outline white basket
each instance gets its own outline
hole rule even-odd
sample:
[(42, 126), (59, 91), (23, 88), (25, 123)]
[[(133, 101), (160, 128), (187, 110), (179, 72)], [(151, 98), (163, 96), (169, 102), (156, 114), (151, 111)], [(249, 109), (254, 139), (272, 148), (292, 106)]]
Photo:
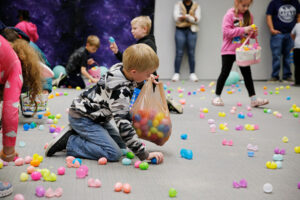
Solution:
[(257, 46), (258, 46), (257, 49), (253, 49), (245, 50), (244, 47), (247, 47), (246, 43), (248, 42), (251, 36), (252, 35), (249, 35), (242, 45), (241, 47), (236, 49), (236, 59), (237, 65), (242, 67), (245, 66), (250, 66), (250, 65), (259, 63), (261, 60), (261, 48), (258, 43), (257, 38), (255, 38)]
[[(35, 103), (31, 104), (30, 101), (28, 93), (22, 93), (21, 96), (21, 102), (20, 100), (21, 106), (21, 110), (23, 115), (27, 115), (32, 116), (35, 112)], [(36, 98), (37, 107), (36, 114), (42, 114), (46, 113), (47, 106), (48, 100), (48, 94), (39, 94)]]

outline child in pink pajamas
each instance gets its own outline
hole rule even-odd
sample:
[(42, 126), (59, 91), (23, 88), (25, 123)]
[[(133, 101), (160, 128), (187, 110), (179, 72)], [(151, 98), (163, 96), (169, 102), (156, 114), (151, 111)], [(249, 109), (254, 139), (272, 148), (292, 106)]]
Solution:
[(20, 60), (7, 40), (0, 36), (0, 83), (2, 91), (3, 104), (2, 117), (2, 125), (3, 139), (2, 141), (3, 145), (3, 149), (1, 153), (1, 158), (7, 160), (11, 160), (10, 156), (14, 157), (15, 155), (14, 147), (15, 145), (19, 119), (18, 115), (18, 111), (19, 99), (23, 82), (22, 71)]

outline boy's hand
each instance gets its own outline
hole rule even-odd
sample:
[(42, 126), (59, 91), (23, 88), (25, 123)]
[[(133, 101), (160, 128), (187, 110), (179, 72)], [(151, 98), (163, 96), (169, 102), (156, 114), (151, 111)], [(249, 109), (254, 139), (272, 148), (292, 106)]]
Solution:
[(98, 79), (92, 78), (90, 79), (91, 83), (96, 83), (100, 80)]
[(158, 78), (158, 75), (156, 76), (152, 74), (151, 74), (149, 78), (153, 83), (157, 85), (159, 83), (155, 80)]
[(90, 65), (91, 65), (95, 62), (93, 58), (91, 58), (87, 60), (87, 64)]
[(110, 48), (114, 54), (117, 54), (118, 52), (118, 47), (115, 42), (110, 44)]
[(280, 31), (273, 29), (272, 28), (271, 33), (272, 35), (276, 35), (282, 33)]
[(152, 158), (156, 158), (157, 162), (157, 164), (159, 164), (163, 162), (164, 157), (162, 153), (160, 152), (150, 152), (148, 157), (147, 160), (151, 160)]

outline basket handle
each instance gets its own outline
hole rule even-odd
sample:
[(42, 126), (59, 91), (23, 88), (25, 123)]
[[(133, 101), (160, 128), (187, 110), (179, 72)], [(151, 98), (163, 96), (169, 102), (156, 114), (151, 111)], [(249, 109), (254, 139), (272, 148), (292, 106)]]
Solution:
[[(252, 33), (248, 35), (248, 36), (244, 42), (241, 46), (240, 48), (243, 48), (248, 42), (253, 34), (253, 31)], [(256, 35), (255, 38), (256, 42), (258, 45), (258, 40)]]

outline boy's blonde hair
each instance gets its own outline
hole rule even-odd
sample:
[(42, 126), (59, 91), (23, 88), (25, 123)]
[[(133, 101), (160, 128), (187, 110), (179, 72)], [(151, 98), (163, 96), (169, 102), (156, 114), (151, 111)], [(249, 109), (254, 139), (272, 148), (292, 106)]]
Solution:
[(91, 45), (91, 46), (95, 46), (95, 47), (99, 48), (100, 44), (100, 39), (95, 35), (90, 35), (89, 37), (88, 35), (87, 42), (87, 43)]
[(158, 68), (159, 64), (159, 60), (157, 55), (153, 50), (152, 48), (145, 44), (140, 43), (142, 44), (137, 44), (129, 46), (124, 52), (123, 55), (123, 66), (125, 70), (129, 72), (131, 70), (136, 70), (140, 72), (144, 72), (147, 70), (153, 70), (153, 72)]
[(146, 26), (147, 30), (147, 34), (149, 34), (151, 29), (152, 23), (152, 22), (149, 16), (138, 16), (140, 17), (136, 17), (131, 21), (131, 25), (135, 25), (136, 24), (142, 27), (143, 28), (145, 28)]

